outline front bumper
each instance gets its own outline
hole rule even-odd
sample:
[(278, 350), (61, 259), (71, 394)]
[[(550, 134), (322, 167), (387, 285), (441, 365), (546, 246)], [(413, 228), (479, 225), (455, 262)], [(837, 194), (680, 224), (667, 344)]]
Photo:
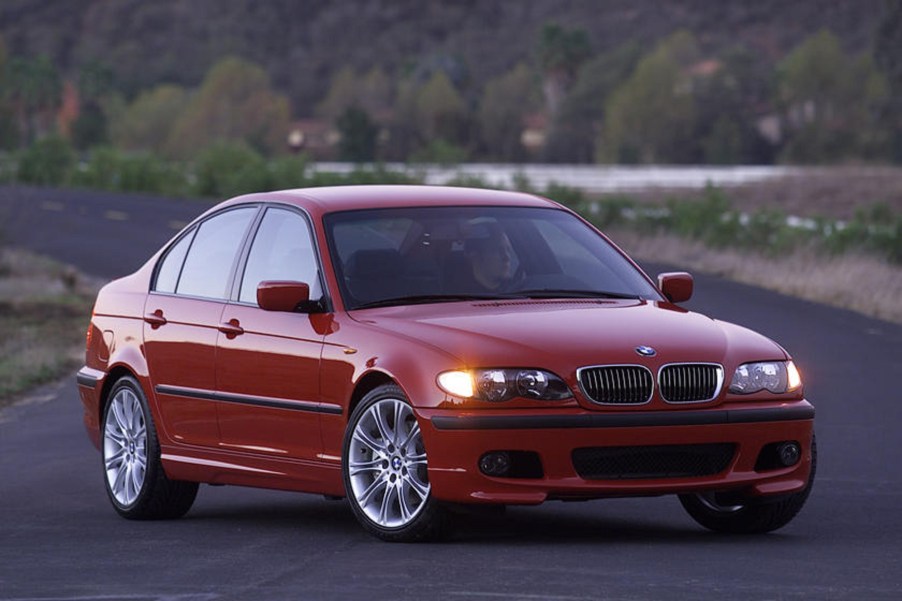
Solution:
[[(580, 409), (531, 411), (476, 411), (421, 409), (416, 410), (429, 459), (429, 476), (434, 496), (444, 501), (470, 503), (537, 504), (549, 499), (572, 499), (670, 494), (710, 490), (734, 490), (750, 496), (782, 495), (799, 491), (806, 487), (810, 475), (814, 408), (806, 401), (747, 405), (722, 405), (713, 409), (668, 411), (592, 412)], [(688, 445), (699, 445), (732, 442), (736, 450), (727, 467), (714, 475), (615, 479), (587, 479), (580, 477), (574, 464), (573, 451), (580, 448)], [(541, 477), (490, 477), (481, 472), (478, 464), (483, 454), (494, 451), (523, 451), (537, 454), (541, 464)], [(802, 448), (801, 461), (790, 467), (762, 467), (758, 459), (766, 445), (784, 441), (797, 441)]]

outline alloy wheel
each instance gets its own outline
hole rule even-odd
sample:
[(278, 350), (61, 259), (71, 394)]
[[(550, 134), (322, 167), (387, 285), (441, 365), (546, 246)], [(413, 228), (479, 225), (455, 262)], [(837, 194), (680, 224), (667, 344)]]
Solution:
[(112, 398), (107, 409), (104, 432), (103, 445), (104, 466), (108, 485), (113, 497), (120, 506), (127, 507), (135, 503), (144, 485), (147, 466), (147, 431), (144, 412), (140, 401), (133, 391), (123, 387)]
[(354, 426), (348, 457), (348, 473), (354, 501), (370, 521), (384, 528), (401, 528), (411, 523), (424, 508), (429, 497), (430, 489), (427, 472), (427, 460), (418, 423), (409, 405), (400, 399), (388, 398), (376, 402), (364, 412)]

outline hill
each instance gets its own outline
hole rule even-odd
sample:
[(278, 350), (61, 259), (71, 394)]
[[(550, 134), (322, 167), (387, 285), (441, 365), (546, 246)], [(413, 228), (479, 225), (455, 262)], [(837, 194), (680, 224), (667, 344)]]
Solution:
[(547, 21), (587, 30), (593, 54), (608, 51), (630, 40), (646, 47), (681, 28), (694, 32), (703, 52), (714, 53), (738, 43), (748, 47), (764, 62), (774, 63), (807, 36), (824, 28), (831, 29), (850, 53), (870, 49), (874, 33), (889, 3), (884, 0), (726, 0), (673, 0), (666, 2), (623, 0), (279, 0), (153, 0), (4, 0), (0, 5), (0, 32), (11, 54), (26, 56), (48, 55), (65, 72), (75, 73), (79, 64), (98, 59), (112, 66), (120, 86), (130, 95), (163, 81), (195, 87), (214, 63), (224, 55), (236, 54), (264, 66), (276, 88), (290, 96), (295, 114), (309, 114), (326, 92), (331, 77), (346, 65), (362, 71), (378, 64), (393, 75), (428, 69), (430, 64), (452, 64), (464, 89), (480, 90), (485, 82), (522, 61), (533, 61), (539, 32)]

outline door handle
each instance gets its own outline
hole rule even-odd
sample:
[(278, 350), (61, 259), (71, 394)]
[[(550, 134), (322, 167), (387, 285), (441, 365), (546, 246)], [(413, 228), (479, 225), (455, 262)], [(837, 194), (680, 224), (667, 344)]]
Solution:
[(244, 329), (240, 327), (240, 323), (238, 319), (233, 318), (227, 322), (218, 324), (218, 330), (226, 335), (227, 339), (232, 339), (244, 333)]
[(152, 313), (148, 313), (143, 316), (143, 320), (149, 324), (150, 324), (153, 329), (156, 329), (165, 324), (168, 323), (161, 309), (157, 309)]

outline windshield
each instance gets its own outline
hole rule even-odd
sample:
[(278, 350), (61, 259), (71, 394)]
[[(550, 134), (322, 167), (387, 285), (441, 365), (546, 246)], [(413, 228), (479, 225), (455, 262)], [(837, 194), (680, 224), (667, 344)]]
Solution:
[(334, 213), (325, 217), (327, 237), (343, 300), (348, 310), (378, 306), (493, 298), (580, 298), (589, 297), (662, 299), (656, 290), (640, 272), (604, 239), (584, 223), (566, 211), (550, 208), (466, 206), (375, 209)]

